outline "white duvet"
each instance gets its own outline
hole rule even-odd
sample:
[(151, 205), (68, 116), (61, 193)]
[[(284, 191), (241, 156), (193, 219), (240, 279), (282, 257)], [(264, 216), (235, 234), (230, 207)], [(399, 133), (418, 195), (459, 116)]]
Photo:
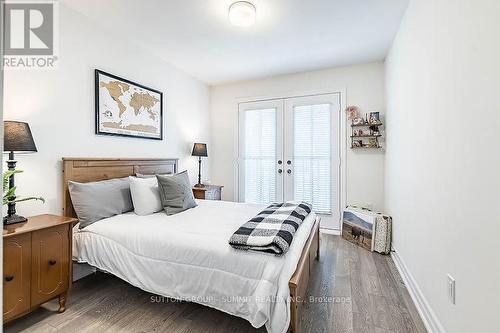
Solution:
[(288, 329), (290, 318), (288, 281), (293, 274), (316, 217), (314, 213), (310, 214), (299, 228), (288, 252), (283, 257), (234, 249), (227, 244), (230, 236), (243, 224), (258, 213), (265, 206), (219, 201), (197, 200), (197, 207), (169, 217), (163, 212), (145, 216), (139, 216), (132, 212), (104, 219), (74, 233), (73, 254), (75, 260), (86, 263), (111, 273), (139, 288), (160, 295), (200, 303), (246, 319), (256, 328), (265, 324), (269, 333), (284, 333)]

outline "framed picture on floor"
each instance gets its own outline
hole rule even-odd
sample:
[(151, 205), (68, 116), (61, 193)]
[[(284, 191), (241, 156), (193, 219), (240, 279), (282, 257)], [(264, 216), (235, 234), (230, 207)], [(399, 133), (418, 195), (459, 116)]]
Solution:
[(347, 240), (360, 246), (372, 252), (372, 245), (373, 227), (375, 223), (375, 216), (368, 211), (366, 213), (360, 210), (356, 209), (352, 209), (349, 207), (344, 210), (343, 215), (342, 237)]
[(163, 93), (159, 91), (114, 75), (95, 69), (95, 102), (96, 124), (95, 133), (101, 135), (111, 135), (163, 140)]

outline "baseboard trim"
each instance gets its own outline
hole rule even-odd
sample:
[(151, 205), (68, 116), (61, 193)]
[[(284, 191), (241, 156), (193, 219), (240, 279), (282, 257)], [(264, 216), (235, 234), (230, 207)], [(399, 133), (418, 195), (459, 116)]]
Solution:
[(429, 333), (446, 333), (443, 327), (421, 291), (397, 250), (393, 248), (393, 252), (391, 252), (391, 256), (399, 273), (402, 278), (424, 324)]
[(341, 235), (341, 231), (340, 230), (332, 229), (320, 228), (320, 233), (328, 234), (333, 235)]

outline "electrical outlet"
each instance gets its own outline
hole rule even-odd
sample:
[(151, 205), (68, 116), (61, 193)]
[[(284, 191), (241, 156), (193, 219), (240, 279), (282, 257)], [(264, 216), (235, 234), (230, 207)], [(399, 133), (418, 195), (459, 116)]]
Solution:
[(448, 274), (447, 276), (448, 292), (448, 296), (452, 304), (455, 304), (456, 295), (456, 291), (455, 289), (456, 285), (455, 280), (452, 276)]

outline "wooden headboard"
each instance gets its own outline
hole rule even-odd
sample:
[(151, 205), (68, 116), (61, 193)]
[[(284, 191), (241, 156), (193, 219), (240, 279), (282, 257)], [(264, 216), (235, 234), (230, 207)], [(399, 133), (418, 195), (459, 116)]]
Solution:
[(77, 217), (73, 208), (68, 188), (68, 181), (73, 181), (82, 183), (132, 176), (137, 173), (150, 174), (155, 174), (176, 173), (178, 166), (178, 159), (174, 158), (63, 158), (63, 216)]

